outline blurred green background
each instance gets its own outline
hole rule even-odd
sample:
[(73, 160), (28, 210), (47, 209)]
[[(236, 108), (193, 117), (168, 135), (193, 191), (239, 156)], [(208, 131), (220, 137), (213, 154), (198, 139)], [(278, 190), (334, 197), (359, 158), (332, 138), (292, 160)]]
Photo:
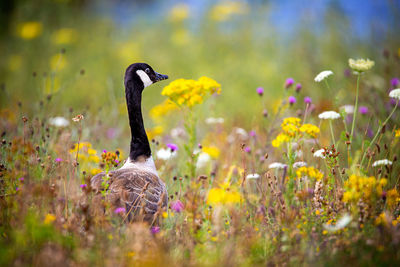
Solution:
[[(126, 122), (123, 75), (127, 65), (136, 62), (147, 62), (158, 72), (168, 74), (171, 79), (146, 89), (144, 96), (144, 111), (147, 128), (154, 127), (156, 123), (149, 120), (148, 111), (165, 98), (159, 94), (163, 87), (176, 78), (197, 79), (202, 76), (212, 77), (222, 85), (222, 93), (212, 105), (213, 111), (209, 112), (210, 106), (206, 106), (206, 116), (221, 116), (233, 124), (239, 121), (245, 127), (251, 127), (254, 116), (260, 115), (263, 108), (255, 89), (260, 86), (265, 88), (266, 109), (271, 112), (280, 98), (288, 95), (284, 88), (285, 79), (290, 77), (303, 85), (297, 105), (301, 105), (303, 96), (311, 95), (319, 103), (329, 106), (332, 99), (325, 87), (314, 82), (315, 75), (326, 68), (335, 72), (333, 88), (339, 95), (354, 88), (354, 78), (345, 79), (348, 58), (370, 58), (376, 61), (375, 71), (385, 77), (377, 79), (374, 85), (382, 88), (389, 87), (390, 79), (399, 75), (391, 65), (399, 63), (399, 18), (400, 4), (396, 1), (315, 1), (136, 1), (44, 0), (31, 1), (20, 0), (16, 1), (1, 1), (1, 45), (0, 72), (2, 117), (20, 113), (32, 116), (41, 111), (50, 116), (66, 116), (89, 111), (114, 126), (116, 121), (126, 128)], [(375, 96), (364, 94), (361, 98), (373, 100)], [(343, 104), (352, 103), (352, 99), (339, 99)], [(40, 100), (45, 108), (40, 108)]]

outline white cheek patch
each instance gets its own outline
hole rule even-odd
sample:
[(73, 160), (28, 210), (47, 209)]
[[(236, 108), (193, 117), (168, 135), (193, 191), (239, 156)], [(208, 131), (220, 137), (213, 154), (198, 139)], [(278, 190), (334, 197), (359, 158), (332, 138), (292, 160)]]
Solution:
[(142, 70), (137, 70), (136, 72), (137, 74), (141, 79), (144, 85), (144, 87), (150, 86), (152, 83), (153, 85), (153, 83), (147, 74)]

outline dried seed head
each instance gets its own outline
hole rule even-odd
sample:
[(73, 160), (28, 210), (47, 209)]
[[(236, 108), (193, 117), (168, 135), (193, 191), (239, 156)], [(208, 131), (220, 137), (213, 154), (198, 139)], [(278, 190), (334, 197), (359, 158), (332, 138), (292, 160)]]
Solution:
[(266, 154), (265, 152), (264, 159), (268, 159), (269, 156), (267, 152)]
[(23, 123), (26, 123), (28, 120), (28, 118), (24, 116), (22, 118)]

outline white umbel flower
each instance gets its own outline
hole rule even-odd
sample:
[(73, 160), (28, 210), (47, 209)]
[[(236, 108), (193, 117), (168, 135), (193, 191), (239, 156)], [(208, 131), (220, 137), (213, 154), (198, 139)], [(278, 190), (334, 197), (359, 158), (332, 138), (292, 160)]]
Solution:
[(387, 159), (382, 159), (384, 160), (379, 160), (374, 162), (372, 165), (372, 167), (374, 167), (384, 165), (392, 165), (392, 161), (390, 161)]
[(400, 88), (396, 88), (398, 89), (395, 89), (391, 91), (390, 90), (389, 97), (399, 100), (400, 100)]
[(307, 166), (307, 163), (305, 162), (299, 161), (301, 162), (296, 162), (293, 164), (293, 168), (298, 168)]
[(220, 124), (224, 123), (224, 118), (220, 117), (218, 118), (210, 117), (205, 120), (206, 124)]
[(211, 160), (211, 159), (210, 155), (204, 152), (201, 152), (198, 157), (196, 164), (196, 168), (200, 169), (206, 166), (207, 166), (207, 165)]
[(333, 72), (330, 70), (326, 70), (321, 72), (315, 77), (314, 81), (315, 79), (315, 82), (320, 82), (327, 78), (328, 76), (333, 75)]
[(326, 111), (322, 113), (317, 116), (321, 119), (336, 119), (340, 118), (340, 114), (334, 111)]
[(248, 174), (246, 177), (246, 179), (257, 179), (261, 176), (260, 175), (256, 173), (251, 173), (253, 174)]
[(269, 166), (269, 169), (283, 169), (288, 165), (281, 163), (277, 162), (273, 162), (275, 163), (271, 163)]
[(49, 120), (49, 124), (56, 127), (65, 127), (69, 125), (69, 121), (66, 118), (58, 116), (57, 117), (51, 118)]
[(345, 105), (339, 108), (343, 110), (345, 110), (343, 111), (347, 114), (353, 114), (354, 112), (354, 106), (352, 105)]
[(359, 73), (364, 72), (370, 69), (374, 66), (375, 62), (371, 60), (367, 59), (359, 59), (355, 60), (353, 59), (349, 59), (348, 63), (349, 63), (350, 68)]
[(165, 160), (167, 160), (176, 156), (176, 151), (172, 152), (171, 149), (160, 148), (162, 149), (158, 150), (156, 154), (158, 159)]
[(323, 155), (324, 149), (320, 149), (320, 150), (315, 151), (313, 155), (315, 157), (323, 158), (324, 160), (325, 156)]
[(335, 225), (324, 224), (324, 228), (329, 231), (334, 232), (344, 228), (352, 221), (352, 216), (348, 215), (350, 214), (346, 214), (341, 218), (339, 219)]

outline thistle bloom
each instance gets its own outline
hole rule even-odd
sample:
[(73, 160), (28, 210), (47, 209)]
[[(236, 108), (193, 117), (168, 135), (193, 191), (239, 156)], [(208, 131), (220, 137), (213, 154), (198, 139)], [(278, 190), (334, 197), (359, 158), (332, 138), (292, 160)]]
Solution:
[(260, 96), (262, 96), (264, 92), (264, 89), (262, 87), (258, 87), (257, 90), (257, 94)]
[(354, 70), (355, 72), (360, 73), (364, 72), (370, 69), (374, 66), (375, 62), (371, 60), (367, 59), (368, 60), (362, 59), (353, 60), (355, 59), (349, 59), (348, 63), (349, 63), (350, 68)]
[(306, 96), (305, 98), (304, 96), (304, 103), (309, 104), (313, 103), (312, 102), (312, 99), (310, 97)]
[(63, 160), (61, 158), (57, 158), (56, 157), (55, 162), (61, 162)]
[(245, 152), (250, 153), (251, 152), (251, 148), (248, 146), (247, 145), (244, 149)]
[(299, 91), (303, 88), (302, 87), (301, 83), (297, 83), (295, 87), (296, 92), (301, 92)]
[(340, 118), (340, 114), (334, 111), (326, 111), (322, 113), (317, 116), (321, 119), (336, 119)]
[(296, 98), (293, 96), (289, 96), (288, 100), (290, 105), (294, 105), (292, 104), (296, 103)]
[(273, 162), (275, 163), (271, 163), (269, 166), (269, 169), (283, 169), (288, 166), (285, 164), (284, 164), (277, 162)]
[(178, 150), (178, 146), (176, 144), (170, 143), (166, 145), (168, 146), (167, 147), (171, 149), (172, 153), (173, 152)]
[(158, 226), (153, 226), (151, 229), (151, 233), (154, 234), (156, 234), (160, 232), (160, 227)]
[(331, 75), (333, 75), (333, 72), (330, 70), (326, 70), (321, 72), (315, 77), (314, 81), (315, 79), (315, 82), (320, 82), (324, 80)]
[(392, 161), (390, 161), (387, 159), (382, 159), (384, 160), (379, 160), (374, 162), (372, 165), (372, 167), (374, 167), (384, 165), (392, 165)]
[(249, 134), (251, 137), (255, 137), (256, 136), (256, 132), (253, 130), (249, 132)]
[(178, 213), (182, 212), (184, 208), (184, 207), (183, 203), (179, 200), (177, 200), (171, 203), (171, 209)]
[(290, 88), (294, 83), (294, 79), (292, 78), (288, 78), (287, 80), (286, 78), (285, 84), (285, 88)]
[(359, 112), (364, 115), (368, 113), (368, 107), (364, 106), (360, 106), (359, 108)]
[(396, 88), (398, 89), (395, 89), (391, 91), (390, 90), (389, 97), (399, 100), (400, 100), (400, 88)]
[(397, 87), (400, 83), (400, 82), (399, 78), (395, 78), (391, 79), (391, 85), (393, 88)]
[(86, 188), (87, 186), (87, 184), (81, 184), (80, 187), (82, 189)]
[(115, 209), (114, 212), (116, 214), (122, 214), (126, 212), (125, 208), (121, 207), (119, 207)]

